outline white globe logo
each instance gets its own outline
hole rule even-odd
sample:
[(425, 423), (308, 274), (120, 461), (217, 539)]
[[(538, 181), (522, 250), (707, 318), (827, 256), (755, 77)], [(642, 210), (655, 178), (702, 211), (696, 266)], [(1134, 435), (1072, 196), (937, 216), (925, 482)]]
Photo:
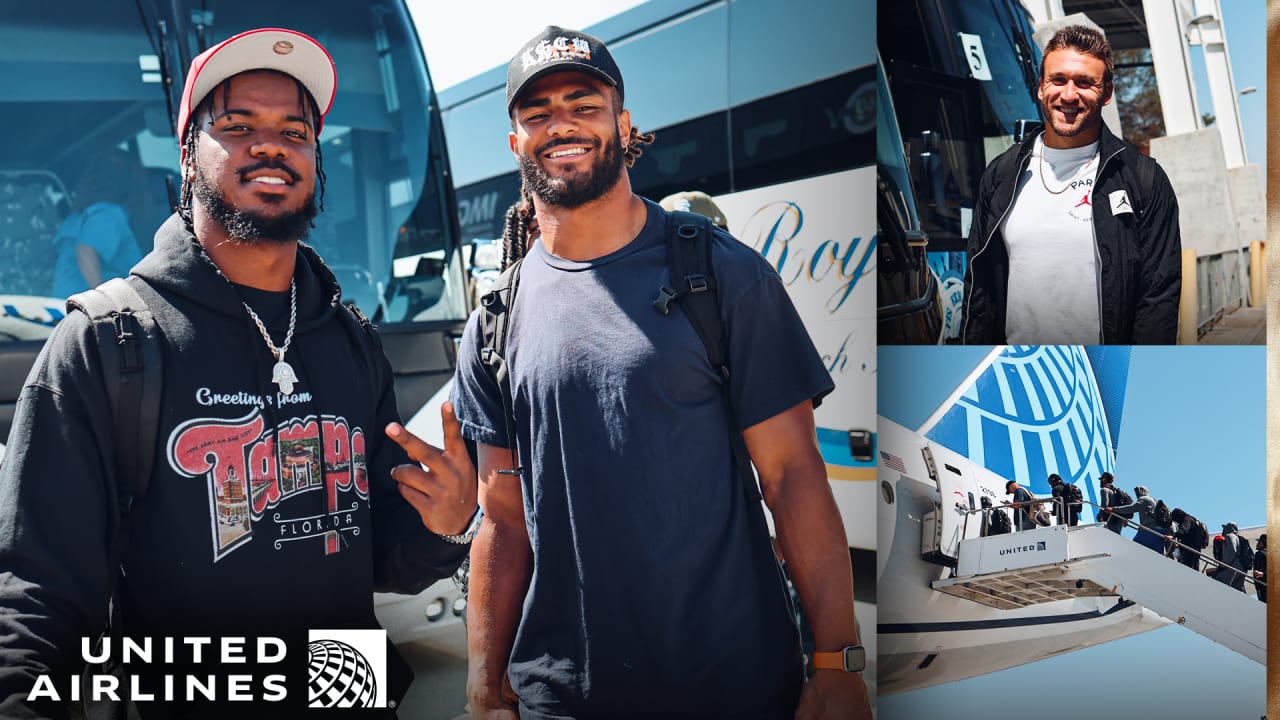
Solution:
[(331, 708), (374, 707), (377, 691), (376, 679), (368, 660), (352, 646), (335, 640), (325, 639), (311, 642), (308, 646), (309, 680), (309, 706), (315, 708)]

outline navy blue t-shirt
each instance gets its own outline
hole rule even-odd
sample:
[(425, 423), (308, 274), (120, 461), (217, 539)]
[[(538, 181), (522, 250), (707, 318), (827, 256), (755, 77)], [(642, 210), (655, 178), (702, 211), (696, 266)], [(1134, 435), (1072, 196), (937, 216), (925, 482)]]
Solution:
[[(650, 201), (646, 224), (635, 240), (614, 253), (583, 263), (555, 257), (536, 241), (523, 264), (507, 349), (521, 462), (525, 516), (534, 556), (533, 573), (511, 659), (510, 676), (525, 718), (596, 717), (680, 717), (791, 718), (803, 679), (798, 635), (759, 508), (748, 503), (733, 461), (718, 372), (709, 365), (704, 346), (677, 302), (666, 316), (651, 305), (667, 276), (664, 211)], [(712, 255), (732, 370), (731, 392), (739, 424), (747, 428), (807, 400), (817, 401), (834, 387), (776, 272), (753, 250), (717, 232)], [(510, 447), (499, 389), (481, 365), (478, 321), (473, 316), (463, 336), (453, 400), (466, 438), (497, 447)]]

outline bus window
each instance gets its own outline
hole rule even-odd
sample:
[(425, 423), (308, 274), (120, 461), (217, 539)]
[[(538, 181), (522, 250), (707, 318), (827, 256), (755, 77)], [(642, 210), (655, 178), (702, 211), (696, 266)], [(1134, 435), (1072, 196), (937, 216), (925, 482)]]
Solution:
[[(439, 129), (422, 54), (402, 3), (353, 4), (331, 0), (314, 1), (302, 15), (284, 4), (251, 0), (223, 0), (210, 12), (195, 12), (183, 2), (143, 5), (144, 13), (132, 2), (73, 0), (64, 3), (15, 5), (0, 28), (0, 134), (23, 141), (0, 145), (0, 295), (5, 297), (0, 339), (42, 339), (60, 316), (68, 285), (56, 283), (58, 231), (95, 202), (113, 204), (127, 220), (140, 254), (150, 250), (154, 231), (172, 211), (171, 194), (179, 190), (178, 143), (171, 123), (189, 57), (243, 29), (273, 25), (294, 28), (318, 38), (332, 52), (339, 71), (339, 90), (320, 139), (327, 179), (324, 210), (307, 240), (323, 255), (343, 285), (345, 298), (382, 323), (466, 318), (464, 274), (443, 177), (447, 162)], [(131, 162), (114, 168), (115, 184), (88, 179), (96, 157), (114, 152)], [(392, 271), (408, 264), (414, 268), (403, 276)], [(124, 275), (132, 261), (110, 273)], [(165, 71), (173, 84), (166, 98)]]
[(671, 193), (690, 188), (698, 188), (710, 194), (717, 194), (731, 191), (729, 149), (725, 139), (728, 132), (728, 113), (720, 112), (711, 115), (664, 128), (657, 132), (654, 144), (645, 148), (644, 154), (636, 163), (631, 172), (633, 188), (645, 196), (657, 199)]
[[(16, 397), (42, 343), (65, 313), (65, 294), (76, 290), (58, 282), (59, 231), (69, 238), (85, 208), (110, 202), (115, 231), (127, 222), (138, 256), (150, 250), (155, 231), (172, 212), (180, 184), (174, 114), (191, 56), (228, 37), (254, 27), (290, 27), (317, 38), (332, 54), (338, 69), (338, 92), (319, 140), (327, 179), (324, 208), (307, 240), (317, 248), (343, 285), (343, 301), (355, 303), (382, 327), (385, 347), (395, 369), (401, 413), (412, 415), (452, 374), (451, 342), (443, 334), (457, 332), (468, 311), (466, 272), (458, 241), (442, 128), (421, 50), (403, 0), (376, 0), (370, 3), (312, 0), (303, 12), (282, 0), (180, 0), (155, 4), (118, 0), (7, 4), (0, 28), (0, 156), (0, 368), (0, 438), (7, 434)], [(90, 176), (99, 156), (110, 156), (109, 182)], [(109, 268), (111, 275), (125, 275), (132, 260)]]
[(875, 99), (874, 70), (869, 67), (731, 109), (732, 120), (735, 190), (743, 190), (874, 163)]

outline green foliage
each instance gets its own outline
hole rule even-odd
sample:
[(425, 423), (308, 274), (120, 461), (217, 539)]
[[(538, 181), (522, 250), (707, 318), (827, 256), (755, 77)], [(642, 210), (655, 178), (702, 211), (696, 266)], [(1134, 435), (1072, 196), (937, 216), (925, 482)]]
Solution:
[(1150, 139), (1166, 135), (1159, 95), (1149, 49), (1128, 49), (1115, 51), (1115, 98), (1125, 139), (1147, 152)]

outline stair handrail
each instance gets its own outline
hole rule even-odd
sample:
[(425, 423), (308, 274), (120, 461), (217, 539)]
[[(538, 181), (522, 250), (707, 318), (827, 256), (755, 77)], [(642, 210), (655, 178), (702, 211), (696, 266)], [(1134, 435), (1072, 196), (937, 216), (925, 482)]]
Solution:
[(1040, 498), (1033, 495), (1033, 499), (1028, 501), (1012, 502), (1006, 502), (988, 507), (971, 508), (959, 502), (955, 502), (955, 508), (965, 515), (962, 524), (962, 539), (968, 537), (967, 524), (970, 516), (981, 512), (989, 523), (989, 516), (986, 514), (993, 510), (1015, 509), (1012, 533), (1021, 531), (1017, 518), (1016, 508), (1040, 503), (1048, 503), (1058, 506), (1054, 512), (1050, 513), (1051, 521), (1050, 526), (1060, 524), (1059, 520), (1061, 507), (1063, 499), (1059, 497)]
[[(1172, 545), (1193, 553), (1207, 563), (1205, 570), (1210, 566), (1218, 567), (1213, 576), (1216, 580), (1216, 573), (1225, 568), (1231, 572), (1244, 576), (1245, 581), (1253, 584), (1256, 592), (1259, 587), (1265, 590), (1266, 583), (1254, 577), (1252, 568), (1243, 570), (1227, 564), (1180, 542), (1171, 534), (1166, 534), (1158, 529), (1146, 527), (1136, 520), (1112, 512), (1111, 517), (1119, 518), (1125, 526), (1138, 530), (1146, 530), (1165, 539), (1166, 548), (1163, 554), (1172, 561)], [(1063, 498), (1057, 496), (1046, 498), (1033, 497), (1032, 501), (1006, 502), (988, 507), (971, 508), (959, 502), (954, 507), (965, 515), (962, 525), (962, 538), (968, 538), (967, 525), (970, 515), (982, 513), (989, 524), (989, 512), (994, 510), (1015, 509), (1014, 521), (1012, 525), (1012, 533), (1023, 531), (1017, 521), (1017, 508), (1035, 503), (1043, 503), (1048, 502), (1056, 506), (1055, 512), (1051, 514), (1051, 526), (1061, 524)], [(1081, 501), (1095, 509), (1095, 519), (1104, 507), (1087, 500)], [(1107, 521), (1097, 520), (1094, 524), (1105, 525)], [(1210, 575), (1197, 569), (1198, 573)]]
[[(1172, 559), (1172, 545), (1192, 552), (1208, 564), (1219, 568), (1212, 576), (1216, 579), (1216, 573), (1221, 572), (1223, 568), (1237, 574), (1243, 575), (1245, 580), (1255, 586), (1255, 592), (1260, 585), (1264, 590), (1267, 585), (1252, 576), (1253, 568), (1243, 569), (1235, 568), (1178, 541), (1173, 534), (1166, 534), (1157, 529), (1149, 528), (1129, 518), (1112, 513), (1112, 516), (1120, 518), (1125, 525), (1137, 529), (1144, 529), (1165, 539), (1166, 547), (1164, 555)], [(1089, 501), (1083, 501), (1098, 510), (1103, 509), (1103, 507)], [(1210, 575), (1205, 572), (1201, 574)], [(1104, 523), (1107, 521), (1098, 521)]]

